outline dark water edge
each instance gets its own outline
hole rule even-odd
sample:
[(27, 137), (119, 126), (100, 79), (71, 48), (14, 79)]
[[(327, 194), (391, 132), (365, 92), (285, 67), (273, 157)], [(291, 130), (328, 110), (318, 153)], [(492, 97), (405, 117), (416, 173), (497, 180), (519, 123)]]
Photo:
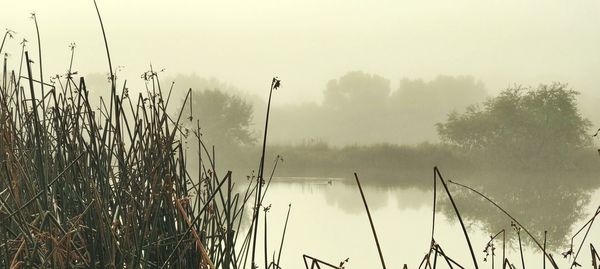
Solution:
[[(357, 172), (365, 184), (369, 184), (392, 187), (396, 186), (407, 187), (430, 188), (432, 184), (433, 167), (437, 166), (447, 178), (470, 184), (493, 184), (497, 182), (508, 184), (528, 185), (545, 184), (571, 185), (576, 187), (593, 189), (600, 186), (600, 157), (595, 149), (587, 149), (564, 156), (556, 156), (525, 160), (510, 160), (496, 158), (492, 156), (460, 153), (442, 145), (401, 146), (391, 145), (380, 145), (376, 146), (361, 146), (338, 148), (320, 147), (269, 146), (266, 167), (271, 173), (276, 155), (282, 156), (283, 161), (279, 163), (274, 175), (280, 177), (321, 177), (353, 179), (353, 173)], [(216, 157), (223, 170), (233, 170), (234, 177), (245, 178), (258, 168), (257, 149), (249, 147), (231, 153), (225, 152)]]

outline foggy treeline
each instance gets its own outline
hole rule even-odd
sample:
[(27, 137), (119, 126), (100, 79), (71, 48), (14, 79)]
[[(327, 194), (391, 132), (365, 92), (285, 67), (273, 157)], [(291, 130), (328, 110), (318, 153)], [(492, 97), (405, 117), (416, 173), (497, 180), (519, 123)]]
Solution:
[[(404, 78), (393, 88), (390, 80), (381, 76), (360, 71), (354, 71), (330, 80), (323, 88), (323, 99), (318, 102), (279, 105), (273, 101), (269, 131), (270, 160), (281, 154), (287, 162), (278, 169), (278, 174), (285, 176), (324, 176), (339, 177), (352, 170), (366, 171), (366, 175), (387, 182), (417, 183), (408, 175), (427, 170), (430, 165), (442, 163), (447, 167), (473, 172), (479, 168), (504, 170), (507, 166), (523, 169), (547, 169), (544, 165), (570, 169), (594, 167), (591, 132), (594, 121), (587, 120), (587, 115), (595, 115), (593, 106), (584, 98), (564, 84), (555, 84), (531, 88), (515, 86), (493, 96), (482, 82), (471, 76), (438, 76), (430, 80)], [(203, 140), (209, 147), (214, 145), (218, 153), (217, 161), (226, 163), (240, 174), (247, 174), (256, 169), (259, 139), (264, 127), (265, 97), (249, 94), (242, 89), (214, 78), (206, 78), (193, 74), (178, 74), (171, 77), (162, 77), (163, 85), (174, 83), (170, 102), (182, 103), (188, 89), (192, 89), (191, 105), (187, 107), (176, 105), (171, 107), (183, 110), (189, 117), (184, 124), (192, 133), (199, 126)], [(539, 133), (536, 138), (518, 140), (525, 145), (543, 145), (542, 137), (559, 137), (561, 129), (544, 129), (544, 122), (516, 120), (508, 117), (510, 113), (521, 113), (524, 120), (539, 114), (524, 115), (543, 108), (532, 107), (521, 112), (497, 111), (483, 119), (482, 109), (495, 110), (502, 105), (502, 96), (513, 96), (504, 103), (533, 104), (538, 101), (526, 101), (532, 98), (551, 98), (553, 90), (564, 95), (555, 102), (572, 101), (573, 118), (556, 119), (562, 123), (579, 122), (577, 127), (564, 127), (573, 131), (572, 136), (583, 136), (571, 147), (561, 151), (549, 141), (538, 154), (535, 148), (514, 143), (513, 149), (503, 145), (515, 139), (511, 137), (526, 137), (533, 133)], [(466, 145), (478, 139), (482, 141), (492, 139), (499, 142), (479, 145), (490, 150), (466, 150)], [(88, 85), (101, 85), (108, 82), (103, 74), (88, 75)], [(190, 135), (187, 140), (187, 148), (193, 156), (198, 150), (197, 139)], [(459, 119), (470, 116), (470, 121), (483, 120), (487, 123), (476, 126), (463, 126)], [(510, 122), (516, 122), (514, 133), (494, 133), (498, 129), (506, 129)], [(452, 137), (449, 127), (453, 120), (457, 130), (461, 130), (463, 137)], [(483, 138), (476, 138), (466, 135), (476, 133), (490, 135)], [(550, 89), (545, 97), (537, 92), (545, 88)], [(565, 154), (569, 154), (569, 162), (563, 162)], [(555, 113), (551, 109), (540, 113)], [(494, 100), (500, 103), (493, 107)]]
[(397, 89), (391, 88), (389, 79), (376, 75), (356, 71), (347, 73), (339, 78), (330, 80), (324, 87), (322, 103), (312, 103), (279, 107), (274, 110), (273, 125), (273, 141), (277, 143), (292, 143), (318, 141), (334, 145), (371, 144), (377, 143), (412, 144), (428, 141), (438, 141), (434, 124), (444, 120), (448, 113), (454, 110), (463, 111), (467, 106), (484, 100), (488, 95), (483, 83), (469, 76), (439, 76), (429, 81), (418, 79), (402, 79)]

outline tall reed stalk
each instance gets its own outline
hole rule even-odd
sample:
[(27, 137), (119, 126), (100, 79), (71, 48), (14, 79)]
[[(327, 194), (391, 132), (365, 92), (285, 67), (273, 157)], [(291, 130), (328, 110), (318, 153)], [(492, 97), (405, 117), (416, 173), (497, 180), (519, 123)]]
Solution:
[[(171, 88), (168, 96), (164, 97), (158, 73), (150, 69), (144, 78), (148, 88), (136, 95), (128, 93), (127, 81), (119, 82), (114, 75), (104, 28), (101, 23), (111, 75), (110, 100), (96, 109), (92, 108), (89, 89), (83, 77), (76, 78), (73, 69), (74, 45), (71, 49), (71, 56), (66, 76), (57, 76), (49, 84), (37, 79), (33, 71), (36, 64), (42, 76), (41, 60), (33, 61), (26, 46), (22, 42), (22, 61), (16, 71), (4, 63), (0, 91), (0, 268), (241, 268), (242, 258), (237, 251), (246, 243), (238, 239), (244, 217), (243, 213), (260, 184), (249, 181), (245, 193), (236, 192), (232, 171), (218, 178), (214, 150), (208, 150), (198, 131), (198, 151), (202, 152), (198, 168), (201, 172), (192, 178), (183, 140), (189, 135), (182, 120), (185, 106), (190, 102), (191, 90), (187, 94), (180, 109), (174, 113), (168, 114)], [(21, 65), (26, 67), (26, 85), (20, 85)], [(123, 86), (119, 94), (116, 88), (118, 83)], [(264, 166), (264, 148), (260, 166)], [(41, 93), (43, 86), (51, 90)], [(264, 197), (266, 190), (262, 190), (260, 197)], [(98, 6), (94, 3), (100, 20)], [(278, 81), (271, 89), (278, 88)]]

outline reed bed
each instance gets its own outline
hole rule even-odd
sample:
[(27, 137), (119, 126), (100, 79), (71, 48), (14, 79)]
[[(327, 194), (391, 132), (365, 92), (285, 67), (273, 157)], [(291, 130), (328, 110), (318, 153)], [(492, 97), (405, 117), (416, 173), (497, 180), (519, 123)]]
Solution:
[[(231, 172), (219, 179), (210, 165), (203, 165), (200, 181), (193, 181), (187, 171), (182, 144), (178, 139), (182, 135), (178, 117), (174, 121), (165, 112), (168, 103), (156, 86), (148, 98), (140, 94), (136, 99), (114, 93), (108, 106), (113, 109), (95, 111), (90, 107), (89, 94), (83, 77), (77, 82), (69, 74), (60, 86), (46, 85), (49, 91), (43, 95), (39, 93), (41, 83), (33, 79), (29, 54), (25, 52), (27, 76), (20, 77), (14, 71), (8, 72), (5, 65), (1, 91), (0, 132), (0, 191), (2, 223), (0, 230), (2, 237), (0, 264), (12, 268), (54, 267), (151, 268), (171, 267), (186, 268), (200, 264), (213, 268), (215, 263), (233, 263), (225, 258), (234, 249), (231, 234), (234, 224), (240, 217), (231, 218), (240, 208), (238, 199), (222, 188), (225, 182), (231, 188)], [(227, 197), (227, 202), (218, 204), (214, 196)], [(156, 85), (158, 78), (152, 75), (152, 84)]]
[[(163, 89), (157, 72), (150, 70), (142, 75), (146, 83), (145, 92), (131, 96), (125, 80), (119, 87), (113, 71), (106, 35), (102, 26), (110, 71), (110, 97), (100, 100), (100, 109), (92, 108), (89, 90), (83, 77), (78, 78), (72, 68), (75, 47), (71, 46), (71, 63), (66, 74), (53, 77), (48, 84), (44, 82), (41, 61), (41, 49), (38, 29), (38, 60), (33, 61), (23, 41), (20, 66), (11, 71), (4, 56), (0, 91), (0, 268), (246, 268), (249, 252), (253, 253), (252, 266), (257, 243), (249, 244), (256, 239), (260, 209), (268, 187), (263, 179), (266, 132), (258, 177), (247, 177), (245, 192), (237, 193), (231, 170), (220, 176), (214, 161), (215, 151), (204, 144), (199, 123), (191, 117), (185, 117), (185, 109), (193, 91), (188, 90), (183, 104), (176, 115), (168, 115), (173, 86)], [(186, 139), (197, 139), (198, 164), (191, 170), (187, 163)], [(241, 234), (243, 220), (248, 210), (253, 210), (250, 229)], [(2, 43), (13, 36), (14, 32), (6, 31)], [(280, 81), (274, 78), (271, 90), (278, 88)], [(279, 257), (269, 265), (279, 268)], [(34, 74), (33, 68), (36, 63), (40, 74)], [(265, 239), (267, 233), (265, 212)], [(279, 256), (283, 247), (282, 239)]]

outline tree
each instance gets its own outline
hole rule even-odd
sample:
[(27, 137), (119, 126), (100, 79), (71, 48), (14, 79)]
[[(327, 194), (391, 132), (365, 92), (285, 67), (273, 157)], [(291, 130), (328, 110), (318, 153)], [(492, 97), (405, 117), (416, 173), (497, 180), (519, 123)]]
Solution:
[(391, 99), (392, 105), (406, 112), (417, 112), (421, 114), (446, 115), (447, 112), (455, 109), (462, 110), (471, 104), (483, 101), (487, 96), (484, 84), (471, 76), (450, 76), (440, 75), (429, 81), (425, 81), (421, 79), (401, 79), (398, 90), (391, 94)]
[(329, 81), (326, 87), (324, 95), (324, 105), (337, 109), (359, 108), (384, 107), (391, 91), (389, 80), (377, 75), (368, 74), (361, 71), (356, 71), (348, 73), (336, 80)]
[[(253, 145), (256, 139), (254, 132), (251, 130), (254, 110), (253, 105), (247, 100), (252, 98), (236, 88), (215, 78), (206, 78), (193, 74), (177, 74), (176, 76), (165, 79), (165, 81), (172, 81), (177, 85), (173, 89), (171, 99), (179, 100), (182, 105), (187, 89), (192, 88), (191, 100), (186, 105), (185, 110), (189, 112), (184, 116), (191, 116), (190, 120), (186, 120), (188, 129), (195, 130), (199, 121), (200, 129), (203, 140), (206, 145), (215, 145), (221, 153), (224, 149), (232, 149), (237, 146), (248, 145)], [(182, 106), (172, 105), (170, 114), (178, 113)], [(195, 138), (190, 138), (189, 141), (194, 142)]]
[(252, 145), (255, 141), (254, 133), (250, 130), (253, 112), (252, 106), (248, 103), (238, 96), (222, 92), (218, 90), (204, 90), (202, 91), (193, 91), (191, 104), (192, 108), (192, 122), (195, 128), (196, 120), (198, 120), (205, 143), (221, 146), (242, 145)]
[(462, 114), (454, 112), (449, 115), (445, 123), (440, 123), (436, 125), (438, 132), (443, 141), (457, 146), (467, 151), (472, 151), (482, 152), (512, 165), (517, 164), (528, 166), (543, 164), (564, 164), (565, 157), (591, 144), (588, 133), (591, 123), (581, 116), (576, 105), (575, 98), (578, 92), (567, 88), (565, 84), (556, 83), (549, 85), (541, 85), (536, 88), (513, 87), (502, 91), (499, 96), (490, 99), (481, 106), (471, 106)]

